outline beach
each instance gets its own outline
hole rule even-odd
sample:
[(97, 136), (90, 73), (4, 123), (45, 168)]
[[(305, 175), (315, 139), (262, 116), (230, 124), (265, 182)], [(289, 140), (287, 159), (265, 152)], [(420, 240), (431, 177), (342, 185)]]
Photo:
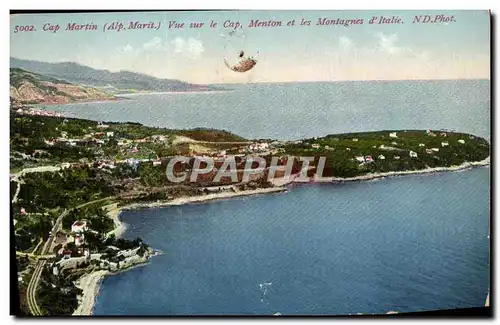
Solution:
[(99, 290), (99, 286), (101, 281), (107, 275), (111, 272), (104, 270), (100, 270), (83, 276), (76, 281), (75, 284), (78, 288), (82, 289), (83, 291), (82, 297), (79, 297), (79, 303), (78, 308), (74, 311), (73, 316), (78, 316), (91, 315), (94, 303), (95, 298)]

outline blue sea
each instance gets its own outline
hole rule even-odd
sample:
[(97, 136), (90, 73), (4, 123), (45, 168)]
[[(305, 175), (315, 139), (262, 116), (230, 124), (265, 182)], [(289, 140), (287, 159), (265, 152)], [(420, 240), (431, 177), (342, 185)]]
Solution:
[(164, 255), (153, 257), (150, 264), (104, 279), (94, 309), (94, 315), (271, 315), (278, 312), (284, 315), (343, 315), (361, 313), (407, 312), (484, 306), (489, 286), (489, 168), (477, 168), (469, 171), (451, 172), (421, 176), (409, 176), (340, 185), (303, 185), (295, 187), (286, 193), (232, 199), (199, 204), (123, 212), (119, 217), (129, 225), (124, 237), (130, 238), (141, 237), (153, 247), (162, 250)]
[(312, 83), (221, 85), (228, 92), (168, 94), (144, 94), (124, 95), (128, 100), (94, 103), (81, 103), (47, 107), (72, 116), (104, 121), (137, 122), (147, 125), (177, 129), (201, 127), (224, 129), (250, 139), (268, 138), (288, 140), (323, 136), (334, 133), (396, 129), (447, 129), (471, 133), (488, 139), (490, 132), (490, 84), (488, 80), (450, 80), (446, 81), (399, 81)]
[[(309, 315), (404, 312), (484, 306), (489, 286), (489, 264), (490, 168), (478, 168), (464, 171), (392, 178), (348, 184), (295, 186), (287, 193), (231, 199), (209, 203), (123, 212), (119, 217), (130, 226), (124, 235), (128, 238), (140, 237), (153, 247), (162, 250), (165, 254), (153, 258), (150, 264), (104, 279), (94, 309), (94, 315), (271, 315), (278, 312), (284, 315)], [(488, 80), (464, 80), (460, 81), (401, 81), (234, 85), (223, 85), (231, 91), (216, 93), (160, 94), (127, 95), (128, 99), (116, 102), (83, 103), (49, 107), (73, 116), (105, 121), (129, 121), (170, 128), (210, 127), (224, 129), (248, 138), (271, 138), (289, 140), (335, 133), (392, 129), (447, 129), (470, 133), (490, 139), (490, 85)]]

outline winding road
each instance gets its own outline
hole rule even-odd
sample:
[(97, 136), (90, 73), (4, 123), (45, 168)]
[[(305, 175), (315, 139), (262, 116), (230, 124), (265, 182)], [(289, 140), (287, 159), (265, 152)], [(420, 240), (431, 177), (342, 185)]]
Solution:
[[(47, 261), (43, 259), (39, 259), (36, 265), (32, 276), (28, 285), (27, 294), (27, 299), (28, 307), (32, 315), (38, 316), (43, 314), (40, 308), (37, 303), (36, 298), (36, 293), (42, 272), (47, 262)], [(55, 236), (61, 228), (63, 219), (71, 210), (65, 209), (63, 213), (61, 213), (54, 224), (52, 230), (39, 255), (46, 256), (52, 247)], [(115, 197), (108, 197), (88, 202), (80, 205), (73, 209), (78, 209), (86, 206), (92, 204), (103, 201), (109, 200)]]

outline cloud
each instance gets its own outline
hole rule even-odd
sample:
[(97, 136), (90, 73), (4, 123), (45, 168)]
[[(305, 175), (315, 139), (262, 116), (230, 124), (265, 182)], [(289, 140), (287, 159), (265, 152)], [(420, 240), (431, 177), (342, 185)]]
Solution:
[(347, 51), (347, 50), (351, 49), (354, 45), (353, 41), (347, 37), (343, 36), (339, 37), (339, 44), (340, 48), (341, 48)]
[(196, 59), (200, 57), (204, 51), (204, 46), (202, 41), (192, 38), (185, 39), (181, 37), (177, 37), (170, 42), (174, 45), (174, 54), (184, 55), (192, 59)]
[(133, 54), (137, 55), (159, 51), (164, 51), (168, 50), (166, 45), (162, 40), (162, 39), (158, 37), (154, 37), (154, 38), (148, 41), (140, 46), (135, 48), (129, 44), (126, 45), (120, 48), (119, 47), (118, 53), (123, 54)]
[(386, 35), (380, 32), (375, 34), (375, 35), (378, 40), (377, 44), (377, 48), (383, 52), (387, 53), (391, 55), (396, 55), (412, 53), (412, 49), (408, 47), (400, 46), (396, 45), (398, 38), (397, 34)]

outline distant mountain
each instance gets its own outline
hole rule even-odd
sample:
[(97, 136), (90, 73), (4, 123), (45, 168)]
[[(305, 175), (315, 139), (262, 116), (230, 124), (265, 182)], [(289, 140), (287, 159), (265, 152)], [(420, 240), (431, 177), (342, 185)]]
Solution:
[(61, 104), (78, 101), (103, 100), (113, 100), (115, 97), (106, 92), (90, 87), (81, 86), (72, 84), (66, 81), (17, 68), (10, 68), (10, 97), (12, 103), (49, 104)]
[(192, 84), (173, 79), (160, 79), (144, 74), (127, 71), (113, 72), (106, 70), (100, 70), (85, 66), (72, 62), (51, 63), (38, 61), (24, 60), (10, 57), (10, 62), (11, 68), (20, 68), (32, 72), (68, 81), (72, 83), (90, 85), (97, 87), (111, 87), (129, 92), (138, 91), (199, 91), (222, 90), (222, 88), (213, 86)]

